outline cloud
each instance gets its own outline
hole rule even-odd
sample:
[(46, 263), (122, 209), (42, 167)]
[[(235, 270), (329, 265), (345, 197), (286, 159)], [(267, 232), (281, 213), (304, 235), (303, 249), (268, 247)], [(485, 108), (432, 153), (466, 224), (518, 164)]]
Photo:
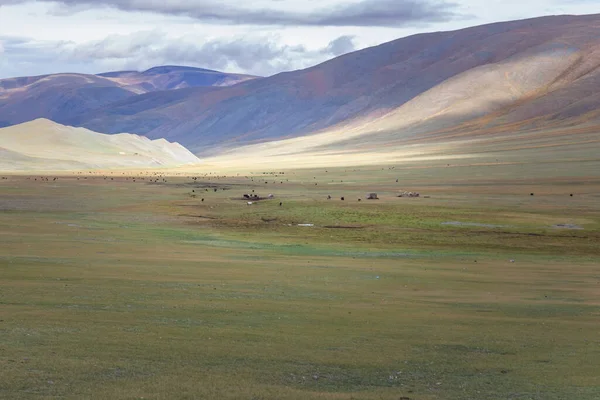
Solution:
[(0, 78), (3, 78), (28, 75), (42, 75), (51, 72), (69, 72), (73, 71), (86, 72), (90, 72), (89, 63), (79, 62), (71, 60), (62, 53), (65, 45), (69, 42), (54, 41), (54, 42), (41, 41), (29, 38), (9, 36), (0, 36), (0, 42), (2, 42), (4, 51), (0, 58)]
[[(38, 0), (58, 5), (54, 12), (61, 14), (73, 13), (92, 8), (107, 7), (130, 12), (151, 12), (166, 15), (186, 16), (205, 23), (222, 24), (301, 26), (406, 27), (432, 22), (445, 22), (461, 17), (458, 12), (458, 4), (444, 0), (362, 0), (349, 4), (343, 4), (310, 12), (300, 12), (280, 9), (272, 9), (252, 7), (245, 8), (211, 0), (177, 0), (171, 1), (137, 0)], [(25, 3), (32, 0), (0, 0), (0, 5)]]
[(4, 47), (3, 42), (4, 41), (0, 40), (0, 54), (1, 56), (4, 52)]
[(354, 37), (346, 35), (345, 36), (341, 36), (334, 40), (330, 42), (324, 50), (325, 53), (330, 54), (334, 56), (337, 56), (354, 51), (355, 50)]
[(197, 36), (169, 37), (159, 30), (138, 32), (128, 35), (111, 35), (102, 40), (81, 43), (67, 42), (49, 42), (20, 38), (1, 38), (5, 43), (6, 62), (0, 65), (0, 75), (6, 77), (14, 70), (20, 69), (35, 73), (41, 68), (50, 65), (58, 72), (74, 71), (93, 73), (127, 69), (143, 70), (160, 65), (186, 65), (231, 72), (238, 72), (266, 76), (285, 71), (308, 67), (355, 49), (351, 36), (341, 36), (320, 49), (308, 49), (304, 46), (293, 46), (282, 44), (278, 35), (263, 35), (228, 38), (215, 38), (199, 44)]
[(236, 38), (216, 38), (199, 44), (196, 36), (168, 37), (157, 30), (126, 35), (112, 35), (101, 41), (69, 46), (64, 49), (70, 56), (77, 60), (122, 61), (125, 66), (141, 69), (158, 65), (172, 64), (193, 65), (211, 69), (250, 73), (260, 75), (269, 75), (286, 70), (306, 67), (352, 50), (355, 50), (351, 37), (343, 36), (329, 43), (326, 47), (316, 50), (310, 50), (303, 46), (282, 45), (277, 35), (248, 36)]

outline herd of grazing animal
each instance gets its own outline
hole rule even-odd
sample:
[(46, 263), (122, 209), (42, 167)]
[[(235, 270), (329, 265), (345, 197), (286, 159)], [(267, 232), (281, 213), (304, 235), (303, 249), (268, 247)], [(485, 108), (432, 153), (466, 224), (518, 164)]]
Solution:
[[(122, 173), (114, 172), (106, 173), (89, 171), (85, 172), (82, 171), (74, 173), (78, 181), (81, 179), (85, 180), (99, 178), (105, 180), (116, 181), (134, 182), (143, 181), (149, 184), (164, 184), (168, 183), (167, 176), (159, 172), (148, 171), (144, 173), (140, 173), (135, 176), (128, 175), (124, 172)], [(204, 174), (203, 177), (191, 176), (186, 176), (194, 183), (203, 178), (209, 181), (216, 181), (231, 178), (225, 175), (222, 176), (215, 173), (210, 172)], [(242, 199), (247, 200), (247, 204), (251, 205), (258, 201), (266, 199), (274, 199), (275, 195), (269, 194), (267, 198), (262, 198), (252, 189), (252, 194), (248, 193), (243, 194)], [(40, 176), (38, 177), (30, 176), (25, 179), (30, 180), (45, 182), (54, 181), (68, 177), (64, 175), (59, 177)], [(401, 191), (397, 197), (421, 197), (418, 192)], [(276, 178), (285, 175), (285, 172), (263, 172), (262, 175), (270, 175)], [(378, 200), (379, 198), (376, 193), (368, 193), (365, 198), (368, 200)], [(219, 188), (212, 184), (210, 185), (213, 192), (218, 192)], [(190, 196), (196, 199), (196, 189), (192, 189)], [(248, 176), (244, 176), (248, 180), (254, 183), (254, 177)], [(183, 174), (172, 174), (173, 177), (184, 176)], [(327, 195), (327, 200), (332, 200), (332, 195)], [(341, 196), (339, 200), (346, 201), (345, 196)], [(0, 180), (7, 180), (10, 178), (5, 176)], [(574, 198), (574, 194), (570, 193), (569, 196)], [(279, 202), (279, 206), (283, 206), (283, 202)], [(210, 191), (205, 186), (205, 192)], [(200, 200), (205, 203), (205, 197)], [(536, 195), (531, 191), (530, 196)], [(399, 179), (394, 179), (397, 184)], [(280, 184), (285, 183), (281, 179)], [(363, 201), (359, 197), (358, 202)], [(264, 181), (265, 185), (270, 182)], [(289, 182), (289, 178), (284, 181)], [(225, 187), (220, 188), (224, 191)], [(424, 196), (426, 199), (430, 196)], [(238, 173), (237, 177), (241, 177)], [(312, 179), (316, 179), (315, 175)]]

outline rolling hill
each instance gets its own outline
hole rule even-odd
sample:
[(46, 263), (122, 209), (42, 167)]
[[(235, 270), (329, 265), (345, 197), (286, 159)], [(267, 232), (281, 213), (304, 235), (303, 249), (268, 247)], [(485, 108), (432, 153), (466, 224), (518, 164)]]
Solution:
[(90, 131), (84, 128), (67, 127), (45, 119), (39, 119), (25, 123), (0, 129), (0, 171), (40, 170), (106, 169), (115, 168), (135, 168), (172, 167), (199, 163), (201, 161), (178, 143), (169, 143), (166, 139), (151, 140), (142, 136), (129, 134), (107, 135)]

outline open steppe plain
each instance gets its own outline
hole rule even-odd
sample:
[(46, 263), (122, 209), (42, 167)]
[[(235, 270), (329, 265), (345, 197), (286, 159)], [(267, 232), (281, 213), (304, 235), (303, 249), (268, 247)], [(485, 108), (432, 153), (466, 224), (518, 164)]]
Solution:
[[(7, 175), (0, 182), (0, 398), (7, 399), (441, 399), (590, 400), (600, 398), (600, 168), (594, 156), (576, 162), (567, 158), (532, 162), (496, 161), (494, 154), (487, 160), (426, 160), (357, 167), (326, 167), (315, 169), (263, 169), (250, 163), (238, 170), (214, 171), (209, 163), (195, 171), (85, 172), (43, 176)], [(248, 203), (243, 194), (274, 197)], [(420, 198), (396, 197), (402, 191), (420, 192)], [(365, 200), (369, 192), (376, 192), (380, 200)]]

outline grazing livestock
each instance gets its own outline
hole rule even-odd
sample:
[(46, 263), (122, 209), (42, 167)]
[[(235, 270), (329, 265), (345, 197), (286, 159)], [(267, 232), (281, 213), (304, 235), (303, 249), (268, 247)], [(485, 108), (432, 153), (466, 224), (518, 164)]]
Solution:
[(420, 197), (420, 194), (417, 192), (411, 192), (403, 191), (397, 196), (400, 197), (409, 197), (411, 198)]
[(370, 200), (377, 200), (379, 199), (377, 193), (370, 193), (367, 195), (367, 199)]

